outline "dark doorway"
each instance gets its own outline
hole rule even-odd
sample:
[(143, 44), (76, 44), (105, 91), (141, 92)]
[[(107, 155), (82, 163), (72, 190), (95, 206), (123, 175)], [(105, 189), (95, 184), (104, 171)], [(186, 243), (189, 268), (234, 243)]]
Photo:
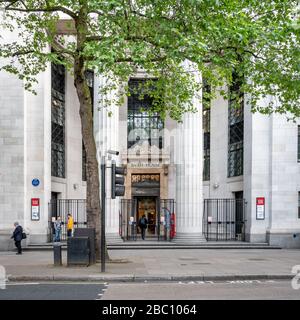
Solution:
[[(136, 221), (138, 222), (140, 218), (144, 215), (148, 221), (148, 227), (146, 233), (146, 235), (150, 236), (154, 236), (157, 235), (157, 197), (136, 197), (137, 204), (136, 209)], [(140, 233), (141, 232), (139, 228), (138, 229), (138, 233)]]
[(52, 204), (50, 209), (50, 213), (51, 215), (49, 218), (49, 226), (51, 230), (51, 234), (55, 235), (54, 222), (57, 219), (58, 215), (57, 201), (58, 197), (59, 194), (56, 192), (51, 192), (51, 199), (50, 204)]
[(235, 207), (236, 219), (236, 225), (235, 223), (236, 229), (236, 236), (238, 240), (243, 240), (241, 239), (240, 239), (243, 233), (244, 225), (244, 206), (243, 195), (243, 191), (238, 191), (240, 192), (234, 192), (236, 203)]
[(234, 192), (235, 198), (236, 199), (243, 199), (243, 191), (237, 191), (239, 192)]

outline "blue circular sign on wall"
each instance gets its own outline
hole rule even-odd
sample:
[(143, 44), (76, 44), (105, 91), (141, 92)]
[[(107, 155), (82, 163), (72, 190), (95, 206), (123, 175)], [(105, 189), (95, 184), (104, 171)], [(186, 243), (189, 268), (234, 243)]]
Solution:
[(40, 184), (40, 183), (39, 179), (33, 179), (32, 181), (32, 185), (36, 187)]

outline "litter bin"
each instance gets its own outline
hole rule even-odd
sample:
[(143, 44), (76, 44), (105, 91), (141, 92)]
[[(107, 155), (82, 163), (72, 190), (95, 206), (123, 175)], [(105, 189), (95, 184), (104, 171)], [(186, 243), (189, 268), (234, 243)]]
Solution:
[(68, 266), (72, 265), (76, 265), (89, 266), (90, 262), (90, 241), (89, 237), (73, 237), (68, 239), (67, 258), (67, 262)]
[(54, 243), (53, 246), (54, 262), (54, 266), (61, 266), (62, 264), (62, 247), (61, 243), (57, 242), (59, 243)]
[(90, 252), (90, 263), (91, 265), (96, 263), (96, 255), (95, 251), (96, 245), (96, 241), (95, 228), (75, 228), (74, 233), (74, 237), (88, 237), (90, 242), (89, 244)]

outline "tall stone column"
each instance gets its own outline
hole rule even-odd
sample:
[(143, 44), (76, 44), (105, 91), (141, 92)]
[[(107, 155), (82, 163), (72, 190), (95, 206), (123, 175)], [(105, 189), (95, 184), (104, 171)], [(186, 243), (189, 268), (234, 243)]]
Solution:
[[(202, 108), (201, 93), (195, 93), (193, 101), (194, 105), (198, 113), (189, 113), (184, 115), (182, 124), (178, 122), (175, 139), (175, 156), (176, 178), (176, 236), (174, 240), (177, 243), (185, 243), (196, 244), (206, 241), (202, 233), (203, 200), (202, 185), (203, 150), (202, 145)], [(196, 81), (201, 81), (201, 76), (197, 73), (195, 73)], [(187, 65), (188, 70), (195, 72), (191, 69), (191, 65)]]
[[(116, 160), (117, 164), (119, 163), (119, 157), (113, 155), (111, 159), (108, 158), (110, 157), (107, 153), (108, 150), (115, 150), (119, 151), (119, 107), (115, 105), (106, 106), (104, 101), (114, 99), (116, 93), (112, 89), (105, 97), (100, 94), (98, 89), (106, 84), (107, 78), (103, 77), (97, 77), (95, 80), (95, 89), (94, 96), (98, 98), (95, 100), (94, 121), (94, 130), (99, 159), (99, 172), (101, 172), (100, 166), (102, 155), (106, 156), (107, 162), (107, 167), (112, 167), (111, 166), (111, 160)], [(106, 173), (106, 229), (106, 239), (107, 243), (120, 242), (122, 241), (119, 235), (119, 218), (120, 202), (119, 198), (111, 199), (111, 169), (107, 168)]]

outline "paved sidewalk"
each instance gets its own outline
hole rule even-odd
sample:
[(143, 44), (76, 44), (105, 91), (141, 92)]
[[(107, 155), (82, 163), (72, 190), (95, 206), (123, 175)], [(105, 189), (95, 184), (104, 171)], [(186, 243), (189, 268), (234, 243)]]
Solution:
[(66, 252), (63, 252), (63, 267), (53, 267), (53, 253), (49, 251), (29, 251), (20, 256), (14, 254), (16, 252), (0, 252), (0, 265), (4, 266), (9, 280), (22, 281), (44, 281), (49, 280), (72, 281), (134, 281), (197, 280), (266, 279), (288, 279), (294, 277), (292, 270), (293, 266), (300, 265), (300, 250), (266, 250), (260, 249), (256, 250), (238, 249), (221, 250), (213, 249), (203, 250), (199, 249), (182, 250), (109, 250), (111, 261), (107, 263), (105, 273), (100, 273), (100, 264), (87, 267), (66, 267)]

